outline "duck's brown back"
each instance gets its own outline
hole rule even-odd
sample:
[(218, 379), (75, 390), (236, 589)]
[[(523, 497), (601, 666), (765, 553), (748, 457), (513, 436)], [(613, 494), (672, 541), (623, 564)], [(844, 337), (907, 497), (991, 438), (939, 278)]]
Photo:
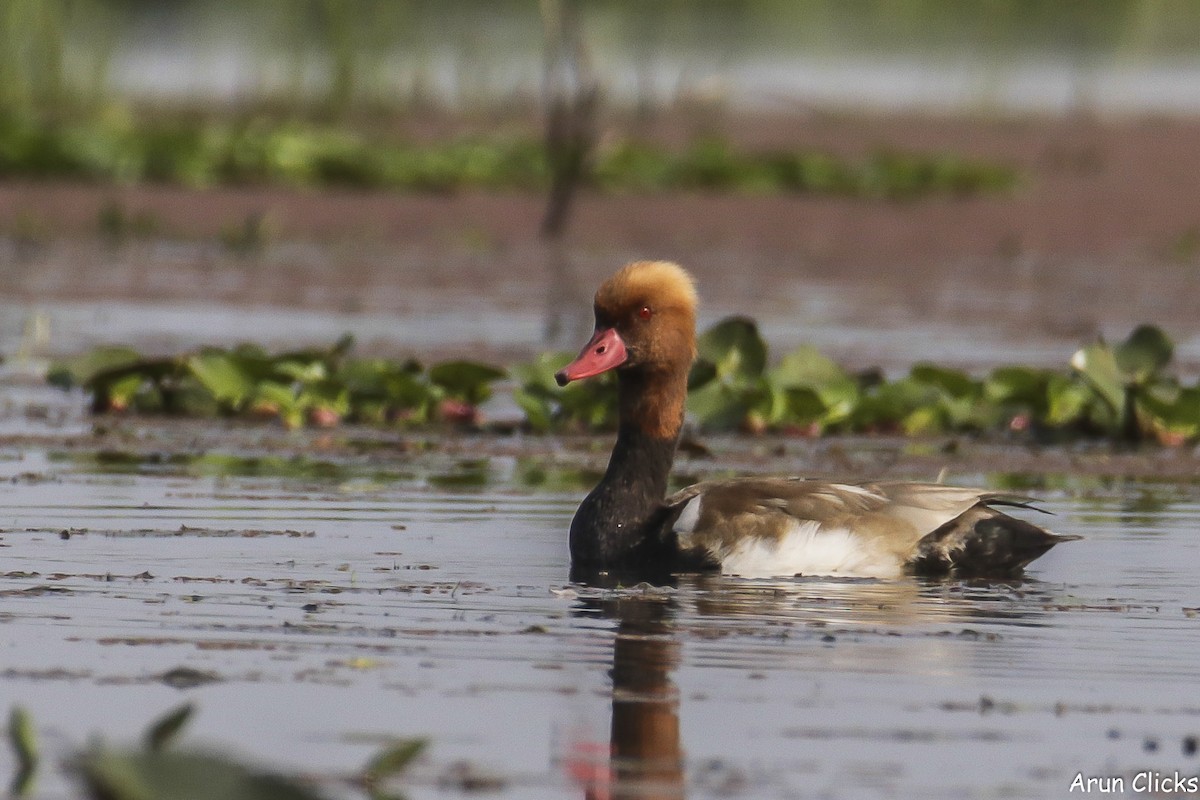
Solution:
[[(728, 573), (759, 577), (799, 574), (825, 574), (870, 577), (896, 577), (907, 570), (954, 571), (956, 555), (968, 551), (979, 523), (993, 533), (1003, 527), (996, 519), (1014, 521), (1021, 551), (1042, 553), (1061, 538), (988, 507), (990, 503), (1025, 505), (1025, 499), (988, 491), (924, 483), (880, 482), (871, 483), (833, 482), (795, 478), (750, 478), (702, 482), (667, 498), (669, 528), (682, 552), (704, 554)], [(970, 562), (974, 569), (988, 553), (997, 558), (997, 572), (1012, 572), (1012, 559), (999, 552), (999, 546), (978, 548)]]

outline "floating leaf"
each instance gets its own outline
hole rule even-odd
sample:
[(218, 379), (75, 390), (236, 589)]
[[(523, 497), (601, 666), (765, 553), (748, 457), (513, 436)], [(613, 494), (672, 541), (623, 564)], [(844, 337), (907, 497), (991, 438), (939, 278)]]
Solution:
[[(1172, 344), (1156, 327), (1142, 326), (1115, 348), (1099, 342), (1079, 350), (1071, 360), (1074, 373), (1014, 366), (995, 369), (983, 380), (932, 364), (918, 364), (899, 381), (890, 381), (877, 369), (854, 376), (810, 346), (795, 349), (767, 372), (767, 348), (752, 321), (737, 316), (718, 323), (700, 337), (700, 355), (689, 376), (689, 410), (708, 429), (803, 429), (807, 431), (906, 431), (914, 434), (954, 430), (1056, 431), (1074, 435), (1104, 435), (1133, 441), (1149, 434), (1174, 443), (1200, 425), (1192, 394), (1166, 373)], [(345, 420), (375, 424), (478, 421), (477, 407), (506, 373), (497, 367), (468, 361), (449, 361), (425, 371), (418, 362), (347, 358), (349, 338), (331, 348), (302, 350), (273, 356), (253, 344), (229, 349), (209, 348), (178, 358), (129, 360), (132, 351), (107, 351), (94, 361), (117, 364), (91, 373), (85, 385), (93, 394), (93, 409), (211, 416), (219, 411), (280, 418), (286, 426), (333, 425)], [(546, 353), (512, 368), (513, 398), (530, 429), (541, 432), (567, 427), (589, 430), (611, 429), (617, 420), (616, 372), (558, 387), (553, 376), (572, 356), (568, 353)], [(54, 381), (71, 387), (85, 368), (63, 368)]]
[(1047, 388), (1051, 375), (1050, 371), (1034, 368), (1010, 366), (994, 369), (983, 384), (983, 395), (989, 402), (1005, 405), (1020, 406), (1031, 409), (1040, 410), (1047, 406)]
[(36, 735), (32, 722), (26, 710), (19, 706), (14, 706), (10, 711), (8, 731), (10, 744), (16, 758), (17, 768), (10, 789), (13, 797), (24, 797), (31, 791), (39, 762), (39, 758)]
[[(818, 392), (808, 387), (794, 387), (781, 389), (772, 385), (773, 410), (768, 422), (775, 426), (786, 424), (804, 426), (829, 418), (830, 410)], [(782, 396), (782, 404), (778, 403)]]
[(840, 366), (811, 346), (805, 345), (786, 354), (778, 365), (771, 373), (772, 381), (786, 387), (800, 386), (811, 387), (815, 389), (854, 382), (852, 377), (847, 374)]
[(225, 757), (168, 751), (116, 752), (95, 748), (77, 759), (73, 769), (81, 778), (90, 797), (96, 800), (319, 800), (320, 796), (306, 787), (283, 777), (257, 771)]
[(1173, 342), (1158, 328), (1151, 325), (1141, 325), (1134, 330), (1129, 337), (1114, 348), (1114, 357), (1117, 367), (1127, 382), (1142, 384), (1147, 382), (1170, 363), (1173, 353)]
[(87, 383), (97, 374), (133, 365), (143, 360), (142, 356), (131, 348), (120, 346), (101, 346), (74, 357), (60, 360), (52, 364), (47, 374), (47, 380), (50, 385), (63, 389), (70, 389)]
[(293, 356), (278, 358), (273, 365), (274, 372), (281, 376), (303, 383), (311, 383), (325, 380), (329, 373), (327, 365), (322, 360), (315, 358), (302, 358)]
[(470, 361), (449, 361), (432, 366), (429, 375), (431, 383), (444, 389), (450, 397), (462, 400), (473, 405), (477, 405), (485, 401), (491, 394), (490, 384), (507, 376), (505, 371), (492, 366)]
[(913, 410), (902, 420), (901, 426), (906, 434), (911, 436), (926, 435), (943, 432), (951, 426), (948, 416), (944, 409), (935, 405), (926, 405)]
[(714, 365), (720, 380), (756, 378), (762, 375), (766, 367), (767, 349), (754, 321), (746, 317), (735, 316), (723, 320), (706, 331), (697, 341), (698, 357)]
[(1111, 434), (1127, 441), (1138, 441), (1146, 431), (1139, 416), (1139, 409), (1162, 369), (1170, 362), (1174, 346), (1159, 328), (1143, 324), (1133, 331), (1129, 338), (1112, 349), (1102, 342), (1086, 347), (1077, 352), (1070, 363), (1088, 382), (1107, 406), (1110, 412), (1107, 426)]
[(225, 351), (207, 350), (187, 358), (186, 365), (200, 383), (219, 402), (234, 410), (241, 408), (256, 391), (256, 381), (245, 367), (245, 360)]
[[(1052, 427), (1063, 427), (1073, 425), (1087, 419), (1096, 398), (1095, 394), (1077, 380), (1061, 375), (1056, 375), (1051, 377), (1047, 384), (1047, 408), (1045, 414), (1045, 422)], [(1106, 403), (1104, 407), (1110, 415), (1115, 414)]]
[(1071, 366), (1083, 376), (1115, 415), (1119, 415), (1124, 405), (1124, 376), (1118, 365), (1114, 352), (1108, 345), (1101, 341), (1078, 350), (1071, 358)]
[(554, 377), (555, 373), (572, 360), (573, 355), (565, 352), (543, 353), (533, 361), (512, 367), (511, 373), (520, 383), (513, 397), (524, 409), (532, 409), (535, 416), (531, 421), (531, 428), (545, 423), (548, 414), (551, 427), (562, 425), (578, 425), (590, 430), (601, 430), (613, 427), (616, 417), (616, 376), (612, 371), (581, 381), (575, 381), (559, 389)]
[[(769, 385), (782, 389), (788, 398), (787, 407), (789, 418), (775, 418), (774, 424), (788, 423), (806, 425), (817, 420), (818, 415), (823, 426), (836, 425), (844, 421), (852, 412), (858, 400), (860, 389), (857, 381), (834, 362), (810, 346), (803, 346), (785, 355), (780, 364), (768, 374)], [(816, 397), (821, 409), (817, 411), (812, 395)]]
[(693, 363), (690, 370), (688, 380), (688, 391), (694, 391), (703, 387), (718, 377), (718, 371), (716, 365), (709, 361), (703, 359), (699, 359)]
[(770, 396), (764, 385), (748, 386), (729, 386), (716, 381), (689, 395), (688, 408), (700, 421), (705, 428), (720, 430), (734, 429), (746, 422), (753, 410), (762, 413), (770, 404)]
[(379, 783), (404, 771), (409, 765), (427, 746), (428, 740), (421, 738), (414, 738), (397, 741), (372, 757), (363, 771), (363, 781), (369, 787), (374, 788)]
[(190, 703), (185, 703), (165, 715), (151, 724), (144, 737), (145, 745), (149, 751), (161, 751), (176, 738), (186, 725), (194, 713), (194, 706)]
[(518, 387), (513, 391), (513, 399), (524, 414), (525, 420), (530, 429), (538, 433), (545, 433), (550, 430), (553, 422), (552, 411), (552, 401), (544, 397), (539, 396), (524, 388)]
[(910, 378), (919, 383), (935, 387), (954, 398), (968, 398), (977, 396), (981, 390), (980, 384), (961, 371), (924, 363), (913, 367), (910, 372)]
[(1140, 398), (1141, 405), (1153, 424), (1159, 428), (1189, 438), (1200, 436), (1200, 385), (1171, 391), (1157, 390), (1148, 392)]

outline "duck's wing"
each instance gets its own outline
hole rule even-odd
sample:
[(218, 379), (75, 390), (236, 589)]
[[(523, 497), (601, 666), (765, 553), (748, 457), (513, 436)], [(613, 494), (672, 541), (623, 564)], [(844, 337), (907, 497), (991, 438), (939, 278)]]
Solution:
[[(997, 492), (932, 484), (895, 482), (845, 483), (795, 478), (748, 478), (703, 482), (687, 488), (666, 499), (666, 525), (681, 551), (720, 565), (725, 572), (758, 577), (801, 574), (816, 574), (895, 577), (920, 560), (931, 568), (936, 560), (955, 554), (970, 536), (953, 523), (974, 509), (982, 509), (988, 519), (1005, 516), (988, 505), (1029, 505), (1029, 499)], [(921, 542), (936, 534), (923, 549)], [(971, 525), (983, 520), (972, 518)]]

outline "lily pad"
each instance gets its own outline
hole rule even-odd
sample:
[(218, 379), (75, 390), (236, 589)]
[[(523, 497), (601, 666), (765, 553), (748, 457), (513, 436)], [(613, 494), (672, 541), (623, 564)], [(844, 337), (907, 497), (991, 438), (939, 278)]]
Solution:
[(189, 357), (186, 363), (188, 368), (204, 388), (208, 390), (217, 401), (235, 410), (243, 406), (256, 391), (256, 380), (245, 366), (246, 361), (234, 354), (225, 351), (207, 350)]
[(1071, 358), (1071, 365), (1079, 374), (1083, 376), (1099, 396), (1115, 414), (1119, 415), (1124, 405), (1125, 388), (1125, 377), (1117, 362), (1115, 354), (1111, 347), (1101, 341), (1080, 349)]
[(118, 752), (95, 748), (81, 756), (74, 766), (90, 797), (100, 800), (318, 800), (322, 796), (298, 783), (283, 777), (260, 771), (221, 756), (165, 751)]
[(722, 380), (731, 380), (755, 378), (763, 374), (767, 361), (767, 347), (759, 333), (755, 322), (748, 317), (735, 316), (723, 320), (706, 331), (697, 341), (698, 358), (708, 362), (716, 368), (717, 377)]
[(485, 364), (469, 361), (450, 361), (435, 365), (430, 369), (429, 376), (431, 383), (444, 389), (450, 397), (462, 400), (476, 406), (490, 397), (492, 383), (508, 376), (504, 370)]
[(1114, 348), (1114, 358), (1118, 368), (1127, 381), (1139, 384), (1145, 383), (1154, 377), (1169, 364), (1172, 358), (1174, 346), (1170, 339), (1158, 327), (1151, 325), (1141, 325), (1134, 330), (1129, 337)]

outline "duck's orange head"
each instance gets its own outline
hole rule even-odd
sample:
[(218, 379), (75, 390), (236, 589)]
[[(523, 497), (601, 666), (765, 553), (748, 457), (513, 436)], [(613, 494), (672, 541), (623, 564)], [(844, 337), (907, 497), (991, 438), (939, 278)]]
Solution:
[(692, 278), (683, 268), (674, 263), (659, 261), (639, 261), (628, 264), (605, 282), (596, 293), (594, 302), (595, 332), (576, 359), (557, 374), (556, 379), (560, 385), (618, 368), (661, 372), (686, 373), (695, 357), (695, 323), (697, 296)]

